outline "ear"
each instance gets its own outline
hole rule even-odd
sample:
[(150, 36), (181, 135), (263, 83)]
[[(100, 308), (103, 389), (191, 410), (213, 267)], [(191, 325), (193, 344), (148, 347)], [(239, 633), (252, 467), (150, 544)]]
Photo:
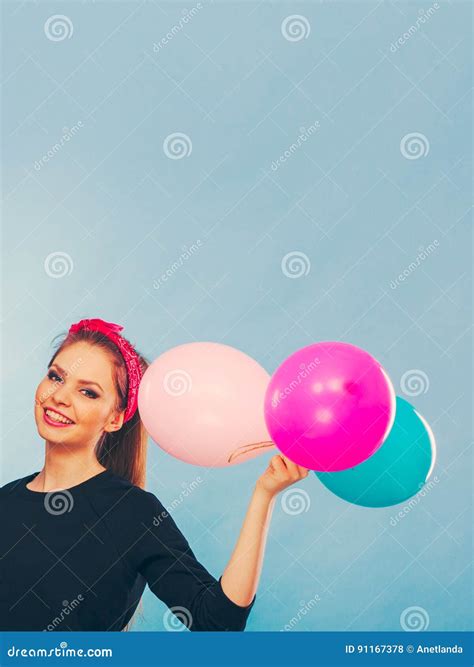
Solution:
[(124, 419), (125, 413), (124, 411), (113, 414), (108, 423), (105, 425), (104, 430), (107, 432), (111, 432), (118, 431), (122, 427)]

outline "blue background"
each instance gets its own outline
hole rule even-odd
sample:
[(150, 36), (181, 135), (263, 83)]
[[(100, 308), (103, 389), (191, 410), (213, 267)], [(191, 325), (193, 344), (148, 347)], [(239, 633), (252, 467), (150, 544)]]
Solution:
[[(368, 350), (383, 363), (398, 393), (411, 401), (432, 425), (438, 444), (435, 486), (397, 521), (392, 520), (406, 505), (377, 510), (355, 507), (334, 496), (312, 474), (300, 484), (305, 511), (289, 515), (280, 497), (276, 502), (257, 599), (247, 626), (248, 631), (281, 630), (295, 618), (294, 630), (400, 630), (400, 615), (412, 605), (425, 609), (431, 630), (471, 629), (471, 481), (470, 290), (471, 4), (446, 1), (395, 51), (390, 47), (432, 4), (404, 2), (344, 2), (322, 3), (206, 2), (158, 53), (153, 47), (197, 3), (89, 2), (5, 2), (3, 10), (3, 180), (4, 206), (2, 316), (2, 484), (42, 469), (44, 448), (33, 419), (33, 394), (50, 358), (52, 338), (82, 317), (99, 317), (125, 325), (125, 333), (150, 360), (176, 344), (208, 339), (232, 345), (255, 357), (270, 373), (294, 350), (318, 340), (345, 340)], [(218, 577), (232, 552), (255, 481), (271, 455), (228, 469), (201, 469), (173, 460), (150, 441), (147, 486), (167, 506), (199, 475), (205, 481), (173, 510), (173, 516), (205, 567)], [(147, 590), (136, 630), (163, 630), (164, 605)], [(74, 32), (58, 42), (45, 35), (44, 23), (52, 14), (66, 14)], [(193, 151), (180, 159), (168, 158), (162, 144), (175, 131), (188, 135)], [(305, 38), (292, 42), (281, 33), (282, 22), (293, 13), (305, 16)], [(407, 160), (399, 144), (413, 132), (424, 135), (425, 155)], [(153, 283), (198, 239), (203, 245), (157, 290)], [(271, 166), (298, 138), (299, 133), (318, 121), (319, 127), (276, 170)], [(281, 262), (292, 252), (303, 253), (304, 276), (287, 276)], [(35, 166), (66, 131), (81, 120), (82, 127), (48, 162)], [(53, 277), (44, 262), (52, 252), (66, 253), (66, 275)], [(393, 290), (392, 282), (436, 239), (438, 247)], [(406, 373), (421, 377), (421, 389), (407, 396), (399, 382)], [(308, 601), (318, 594), (321, 600), (304, 614)]]

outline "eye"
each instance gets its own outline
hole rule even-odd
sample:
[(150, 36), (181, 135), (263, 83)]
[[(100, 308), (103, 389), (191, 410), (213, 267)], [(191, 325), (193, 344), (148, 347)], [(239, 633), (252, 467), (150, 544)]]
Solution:
[(98, 395), (92, 390), (84, 389), (83, 391), (87, 392), (88, 393), (88, 397), (94, 399), (98, 397)]
[[(53, 381), (54, 382), (59, 382), (57, 381), (62, 379), (61, 378), (54, 370), (50, 370), (52, 371), (49, 371), (47, 377)], [(95, 399), (98, 398), (98, 394), (92, 390), (86, 389), (84, 389), (80, 391), (86, 392), (86, 396), (91, 399)]]

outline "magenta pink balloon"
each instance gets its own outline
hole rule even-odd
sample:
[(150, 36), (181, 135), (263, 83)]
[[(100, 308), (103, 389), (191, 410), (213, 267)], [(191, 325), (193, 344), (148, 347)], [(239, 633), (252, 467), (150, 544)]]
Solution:
[(196, 342), (175, 347), (160, 355), (146, 370), (139, 387), (138, 408), (146, 429), (156, 443), (172, 456), (195, 465), (218, 467), (237, 464), (257, 456), (273, 446), (265, 422), (263, 410), (264, 396), (271, 376), (254, 359), (234, 347), (212, 342)]
[(371, 456), (381, 445), (391, 429), (395, 413), (395, 394), (391, 381), (378, 361), (365, 351), (353, 345), (339, 342), (323, 342), (308, 346), (294, 353), (281, 364), (271, 378), (265, 397), (265, 419), (271, 436), (280, 451), (295, 463), (313, 470), (325, 472), (344, 470), (357, 465)]

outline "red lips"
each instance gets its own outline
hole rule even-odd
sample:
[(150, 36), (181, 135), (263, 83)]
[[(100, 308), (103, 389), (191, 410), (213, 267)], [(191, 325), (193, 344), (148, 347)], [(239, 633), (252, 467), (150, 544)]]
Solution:
[(57, 409), (47, 406), (43, 408), (46, 413), (46, 410), (51, 410), (64, 417), (74, 423), (68, 416), (62, 413), (58, 410)]

